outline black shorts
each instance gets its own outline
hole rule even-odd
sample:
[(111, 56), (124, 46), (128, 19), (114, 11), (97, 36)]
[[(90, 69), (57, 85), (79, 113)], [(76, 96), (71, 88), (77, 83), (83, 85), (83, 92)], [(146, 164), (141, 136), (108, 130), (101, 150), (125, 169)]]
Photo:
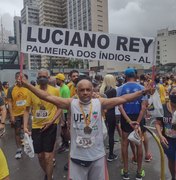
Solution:
[[(121, 121), (121, 127), (122, 131), (127, 132), (125, 133), (130, 133), (134, 130), (130, 125), (121, 114), (120, 123)], [(145, 123), (145, 119), (143, 118), (140, 123), (141, 131), (144, 132), (146, 131), (144, 127)], [(129, 117), (132, 121), (136, 121), (139, 115), (137, 114), (133, 115), (128, 115)]]
[(46, 130), (42, 132), (41, 129), (32, 129), (32, 138), (33, 140), (34, 152), (38, 154), (42, 152), (52, 152), (54, 148), (55, 141), (56, 141), (57, 126), (58, 125), (54, 124), (52, 125)]
[(14, 125), (15, 128), (21, 128), (23, 124), (23, 115), (19, 115), (21, 116), (15, 116), (15, 120)]

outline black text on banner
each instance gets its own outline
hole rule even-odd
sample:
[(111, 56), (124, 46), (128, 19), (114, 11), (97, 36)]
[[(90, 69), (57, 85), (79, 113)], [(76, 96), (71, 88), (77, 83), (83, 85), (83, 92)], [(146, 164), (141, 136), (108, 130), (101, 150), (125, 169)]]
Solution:
[(77, 58), (95, 60), (103, 60), (114, 61), (131, 63), (144, 64), (151, 65), (154, 58), (154, 38), (134, 37), (128, 37), (119, 35), (96, 32), (80, 31), (67, 29), (46, 27), (26, 25), (23, 25), (22, 30), (22, 40), (21, 51), (25, 53), (37, 54), (64, 57), (73, 58)]

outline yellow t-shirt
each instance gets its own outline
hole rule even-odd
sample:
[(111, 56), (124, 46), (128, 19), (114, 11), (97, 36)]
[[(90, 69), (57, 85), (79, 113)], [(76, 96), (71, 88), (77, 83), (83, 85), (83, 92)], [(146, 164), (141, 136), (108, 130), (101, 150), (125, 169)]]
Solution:
[(9, 171), (5, 156), (4, 155), (4, 154), (1, 149), (0, 147), (0, 179), (3, 179), (9, 175)]
[(76, 88), (74, 84), (72, 83), (74, 82), (70, 82), (66, 85), (69, 87), (70, 91), (70, 97), (74, 97), (72, 96), (76, 95)]
[[(53, 118), (54, 117), (57, 110), (57, 107), (54, 105), (39, 98), (31, 92), (30, 92), (28, 97), (27, 100), (26, 106), (31, 106), (32, 108), (32, 114), (33, 118), (32, 123), (32, 128), (34, 129), (38, 128), (42, 128), (43, 127), (43, 123), (48, 122), (50, 122)], [(48, 93), (55, 96), (59, 96), (59, 92), (58, 89), (49, 85), (48, 84), (47, 91)], [(37, 88), (39, 88), (38, 86)]]
[(166, 103), (166, 98), (165, 100), (166, 96), (166, 92), (164, 86), (161, 84), (159, 84), (159, 92), (161, 103), (164, 104)]
[(8, 93), (7, 98), (11, 100), (12, 104), (12, 112), (13, 116), (19, 116), (24, 114), (24, 112), (26, 105), (26, 100), (28, 96), (29, 90), (26, 88), (17, 86), (16, 84), (15, 86), (11, 87), (8, 91)]
[(3, 90), (4, 92), (6, 97), (7, 97), (8, 89), (9, 88), (4, 88), (3, 86)]

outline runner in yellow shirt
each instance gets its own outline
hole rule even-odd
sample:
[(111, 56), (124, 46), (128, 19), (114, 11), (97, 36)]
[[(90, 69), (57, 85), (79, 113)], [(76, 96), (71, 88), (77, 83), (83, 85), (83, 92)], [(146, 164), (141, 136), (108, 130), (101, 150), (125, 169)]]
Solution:
[[(35, 95), (31, 92), (30, 91), (28, 98), (27, 97), (26, 109), (24, 115), (24, 131), (29, 134), (31, 134), (30, 130), (28, 128), (28, 122), (30, 110), (32, 110), (32, 136), (34, 148), (35, 153), (37, 153), (39, 162), (41, 166), (45, 173), (45, 179), (50, 180), (52, 180), (53, 168), (53, 159), (54, 155), (53, 151), (56, 138), (57, 126), (56, 120), (61, 113), (61, 110), (59, 109), (54, 105), (48, 102), (44, 101), (40, 99)], [(59, 96), (59, 92), (57, 88), (48, 85), (49, 79), (49, 73), (46, 69), (41, 69), (38, 73), (38, 82), (39, 86), (37, 88), (45, 91), (50, 94), (55, 96)]]
[(70, 91), (70, 97), (74, 97), (72, 96), (76, 95), (76, 84), (78, 79), (79, 73), (77, 70), (72, 70), (69, 74), (69, 76), (71, 80), (67, 85), (69, 87)]
[(2, 151), (1, 147), (0, 149), (0, 180), (9, 180), (9, 171), (6, 159), (3, 152)]
[(155, 79), (156, 87), (157, 90), (159, 94), (162, 105), (166, 103), (166, 92), (164, 87), (161, 83), (160, 85), (160, 76), (157, 75)]
[[(9, 171), (6, 159), (3, 152), (2, 151), (1, 147), (0, 149), (0, 180), (9, 180)], [(0, 110), (1, 114), (0, 129), (0, 137), (2, 137), (5, 132), (5, 124), (6, 114), (6, 110), (4, 102), (2, 98), (0, 96)]]
[[(20, 137), (22, 131), (23, 123), (23, 116), (26, 104), (26, 100), (28, 95), (29, 90), (21, 86), (20, 82), (19, 84), (20, 76), (20, 72), (17, 72), (15, 75), (16, 83), (15, 85), (10, 88), (9, 88), (7, 96), (9, 109), (10, 115), (11, 123), (14, 124), (15, 133), (15, 137), (17, 148), (16, 154), (15, 157), (16, 159), (20, 159), (22, 156), (22, 151), (21, 138), (23, 137)], [(26, 79), (28, 78), (27, 75), (24, 75)]]

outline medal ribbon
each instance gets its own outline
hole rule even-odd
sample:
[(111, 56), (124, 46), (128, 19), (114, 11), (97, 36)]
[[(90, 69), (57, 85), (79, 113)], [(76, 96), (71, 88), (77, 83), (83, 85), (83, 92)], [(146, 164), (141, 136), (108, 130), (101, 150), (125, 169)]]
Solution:
[(84, 119), (84, 121), (86, 125), (87, 128), (90, 124), (91, 120), (90, 119), (92, 112), (92, 101), (91, 101), (90, 105), (90, 109), (87, 119), (81, 103), (79, 102), (80, 109)]

